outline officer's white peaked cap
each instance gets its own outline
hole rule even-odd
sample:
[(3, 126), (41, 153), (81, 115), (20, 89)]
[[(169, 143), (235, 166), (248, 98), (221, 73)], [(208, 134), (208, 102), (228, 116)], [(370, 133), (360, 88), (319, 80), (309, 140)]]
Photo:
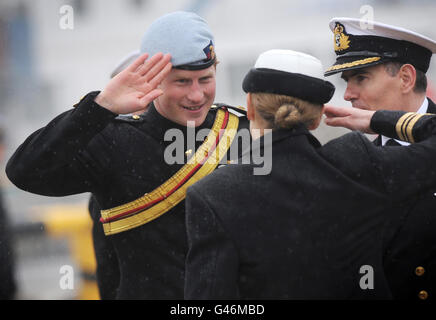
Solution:
[(329, 75), (348, 70), (371, 66), (389, 61), (395, 61), (412, 64), (417, 69), (425, 73), (428, 69), (432, 54), (436, 52), (436, 41), (410, 30), (378, 22), (352, 18), (338, 17), (330, 20), (329, 26), (333, 33), (333, 44), (337, 59), (335, 64), (326, 70), (325, 75)]

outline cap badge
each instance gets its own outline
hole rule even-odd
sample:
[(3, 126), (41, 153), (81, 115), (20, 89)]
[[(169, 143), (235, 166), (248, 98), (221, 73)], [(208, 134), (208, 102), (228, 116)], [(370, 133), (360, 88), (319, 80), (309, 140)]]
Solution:
[(337, 22), (335, 27), (334, 30), (334, 50), (337, 51), (341, 51), (349, 48), (350, 43), (349, 36), (346, 34), (345, 29), (343, 25)]
[(213, 44), (212, 39), (210, 42), (203, 50), (206, 55), (206, 60), (213, 60), (215, 57), (215, 53)]

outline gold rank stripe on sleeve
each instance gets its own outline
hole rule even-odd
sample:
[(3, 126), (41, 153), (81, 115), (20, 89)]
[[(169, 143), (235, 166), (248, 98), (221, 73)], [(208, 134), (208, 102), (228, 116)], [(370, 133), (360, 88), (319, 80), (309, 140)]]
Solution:
[(157, 218), (175, 206), (180, 202), (185, 199), (187, 188), (199, 180), (213, 171), (218, 165), (220, 161), (226, 154), (236, 134), (239, 122), (238, 117), (230, 113), (227, 109), (223, 108), (218, 110), (214, 123), (205, 141), (199, 148), (192, 158), (178, 171), (170, 178), (160, 186), (140, 198), (126, 204), (109, 209), (101, 211), (101, 220), (106, 235), (110, 235), (122, 232), (143, 225)]
[(396, 125), (396, 132), (398, 136), (401, 140), (406, 141), (412, 143), (416, 142), (415, 141), (412, 130), (417, 121), (423, 116), (426, 114), (419, 114), (411, 112), (408, 112), (403, 115), (398, 121)]
[(414, 117), (415, 113), (409, 112), (407, 113), (406, 113), (402, 116), (400, 118), (397, 122), (396, 127), (396, 132), (399, 138), (404, 141), (408, 141), (407, 136), (406, 138), (406, 133), (405, 129), (411, 118)]

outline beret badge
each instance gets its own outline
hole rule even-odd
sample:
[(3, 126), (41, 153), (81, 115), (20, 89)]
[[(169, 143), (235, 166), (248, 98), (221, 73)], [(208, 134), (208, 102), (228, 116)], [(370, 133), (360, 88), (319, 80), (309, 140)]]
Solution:
[(212, 40), (210, 42), (203, 50), (207, 58), (205, 59), (207, 60), (211, 60), (215, 59), (215, 55), (214, 46)]

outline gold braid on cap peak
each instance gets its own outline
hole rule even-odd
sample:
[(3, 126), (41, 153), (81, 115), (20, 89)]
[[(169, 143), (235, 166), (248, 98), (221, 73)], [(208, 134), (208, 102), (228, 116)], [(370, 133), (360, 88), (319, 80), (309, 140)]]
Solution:
[(367, 58), (360, 60), (358, 60), (346, 63), (335, 65), (332, 66), (326, 70), (326, 72), (344, 68), (348, 68), (353, 67), (358, 65), (362, 65), (370, 63), (377, 61), (381, 59), (381, 57), (369, 57), (371, 58)]

